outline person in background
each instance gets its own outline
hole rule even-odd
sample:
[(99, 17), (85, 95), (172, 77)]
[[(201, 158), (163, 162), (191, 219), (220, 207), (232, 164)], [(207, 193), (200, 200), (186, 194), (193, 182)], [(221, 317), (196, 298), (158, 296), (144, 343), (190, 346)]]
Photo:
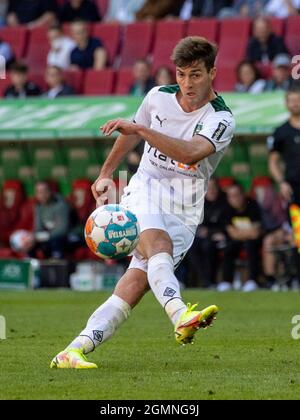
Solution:
[(300, 5), (300, 0), (269, 0), (266, 5), (264, 9), (264, 14), (284, 19), (285, 18), (292, 15), (296, 15), (299, 13)]
[(258, 61), (266, 64), (272, 61), (277, 55), (282, 53), (289, 54), (289, 52), (284, 42), (283, 38), (274, 34), (271, 27), (270, 21), (266, 18), (261, 16), (255, 19), (253, 25), (253, 35), (250, 39), (248, 43), (246, 56), (248, 60), (254, 61)]
[(63, 70), (56, 66), (49, 66), (46, 70), (45, 79), (50, 89), (43, 95), (48, 98), (52, 99), (63, 96), (70, 96), (75, 94), (73, 88), (66, 84), (64, 80)]
[(226, 245), (224, 249), (223, 277), (222, 282), (218, 285), (217, 290), (222, 292), (231, 290), (234, 278), (235, 268), (235, 261), (242, 249), (247, 250), (247, 261), (249, 278), (243, 286), (242, 290), (248, 292), (256, 290), (258, 287), (257, 281), (260, 270), (260, 257), (259, 253), (260, 249), (262, 230), (262, 222), (260, 208), (255, 200), (247, 198), (243, 189), (240, 185), (235, 184), (227, 188), (227, 199), (230, 206), (224, 218), (224, 223), (226, 224), (227, 238)]
[(235, 87), (235, 92), (247, 92), (253, 94), (260, 93), (265, 89), (266, 81), (261, 78), (259, 71), (253, 62), (247, 60), (243, 60), (237, 67), (237, 83)]
[(154, 80), (155, 78), (155, 85), (157, 86), (170, 85), (175, 83), (174, 75), (173, 74), (170, 68), (166, 66), (161, 66), (156, 70)]
[(41, 89), (33, 82), (28, 80), (28, 69), (27, 65), (20, 62), (14, 62), (10, 67), (10, 75), (12, 83), (5, 91), (4, 96), (6, 98), (24, 98), (34, 96), (41, 96)]
[[(300, 206), (300, 86), (292, 86), (286, 93), (286, 107), (290, 114), (289, 119), (283, 124), (275, 129), (273, 135), (268, 138), (267, 142), (269, 150), (269, 170), (272, 177), (278, 185), (280, 193), (283, 198), (289, 204), (295, 204)], [(300, 280), (300, 255), (295, 248), (294, 258), (298, 273), (298, 277)]]
[(57, 19), (57, 15), (58, 9), (56, 0), (10, 0), (9, 3), (7, 18), (7, 23), (9, 26), (26, 25), (31, 28), (44, 25), (50, 25), (55, 23)]
[(193, 0), (193, 5), (191, 15), (192, 13), (192, 17), (217, 17), (222, 16), (224, 9), (225, 11), (229, 9), (230, 9), (233, 3), (233, 0), (202, 0), (204, 1)]
[(106, 64), (107, 58), (107, 53), (100, 39), (91, 37), (89, 34), (89, 29), (87, 23), (83, 21), (76, 21), (71, 24), (71, 31), (72, 37), (76, 43), (76, 47), (72, 51), (70, 60), (71, 64), (70, 69), (76, 70), (81, 69), (90, 69), (99, 70), (104, 68)]
[(146, 94), (155, 86), (155, 82), (151, 75), (151, 67), (148, 61), (144, 59), (140, 59), (135, 62), (133, 67), (133, 71), (134, 81), (131, 87), (130, 86), (129, 94), (135, 96), (143, 96)]
[(59, 67), (63, 69), (69, 69), (71, 61), (71, 53), (76, 46), (76, 44), (74, 40), (64, 34), (62, 27), (58, 24), (55, 25), (51, 26), (48, 30), (47, 34), (48, 38), (51, 48), (48, 54), (47, 59), (47, 64), (50, 66), (55, 66)]
[(42, 250), (46, 258), (63, 258), (65, 253), (65, 247), (70, 221), (70, 210), (69, 206), (62, 196), (52, 192), (50, 187), (47, 182), (39, 181), (35, 187), (34, 225), (34, 232), (35, 242), (32, 249), (29, 254), (32, 258), (35, 255), (38, 248)]
[(107, 13), (103, 19), (107, 22), (119, 22), (123, 24), (127, 24), (132, 23), (136, 20), (135, 15), (138, 10), (145, 4), (145, 0), (110, 0)]
[(266, 82), (265, 91), (273, 91), (282, 90), (287, 91), (292, 84), (293, 84), (293, 80), (291, 76), (291, 60), (288, 54), (280, 54), (275, 57), (272, 63), (272, 78)]
[(168, 17), (178, 17), (184, 2), (184, 0), (159, 0), (161, 1), (153, 0), (146, 0), (143, 6), (137, 11), (136, 16), (136, 20), (159, 20)]
[(62, 8), (60, 16), (60, 22), (72, 22), (79, 19), (88, 22), (100, 22), (102, 18), (97, 6), (93, 1), (89, 0), (69, 0), (65, 2)]
[(1, 27), (6, 25), (6, 21), (8, 5), (8, 0), (0, 0), (0, 27)]
[(194, 280), (197, 286), (210, 287), (216, 284), (217, 274), (220, 264), (220, 251), (225, 245), (226, 236), (225, 233), (224, 214), (228, 206), (226, 196), (221, 190), (217, 179), (213, 177), (209, 181), (207, 193), (205, 197), (204, 212), (204, 220), (197, 230), (194, 242), (187, 256), (189, 269), (193, 274)]

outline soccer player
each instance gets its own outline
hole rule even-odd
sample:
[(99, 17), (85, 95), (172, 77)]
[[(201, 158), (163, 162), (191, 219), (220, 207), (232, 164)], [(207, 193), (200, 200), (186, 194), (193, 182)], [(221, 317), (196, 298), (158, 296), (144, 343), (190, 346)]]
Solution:
[(218, 311), (216, 306), (212, 305), (200, 311), (195, 310), (196, 305), (186, 304), (182, 301), (179, 283), (173, 272), (192, 244), (197, 227), (203, 216), (203, 198), (209, 180), (231, 141), (235, 126), (235, 122), (231, 112), (222, 98), (215, 93), (212, 86), (216, 73), (215, 61), (217, 50), (215, 45), (200, 37), (188, 37), (181, 40), (176, 46), (172, 55), (172, 60), (176, 67), (177, 85), (154, 87), (145, 98), (138, 111), (133, 122), (117, 119), (107, 122), (102, 128), (104, 135), (110, 136), (117, 130), (120, 134), (102, 168), (98, 178), (91, 188), (98, 205), (103, 205), (107, 198), (107, 180), (111, 179), (114, 171), (129, 152), (135, 148), (141, 139), (145, 140), (144, 153), (138, 170), (125, 189), (121, 204), (136, 214), (141, 228), (140, 239), (128, 269), (117, 285), (112, 296), (95, 311), (88, 321), (86, 327), (74, 341), (51, 361), (51, 367), (64, 368), (93, 368), (98, 366), (87, 361), (85, 355), (110, 338), (130, 314), (132, 309), (150, 288), (172, 322), (176, 341), (181, 344), (191, 343), (197, 330), (211, 324)]

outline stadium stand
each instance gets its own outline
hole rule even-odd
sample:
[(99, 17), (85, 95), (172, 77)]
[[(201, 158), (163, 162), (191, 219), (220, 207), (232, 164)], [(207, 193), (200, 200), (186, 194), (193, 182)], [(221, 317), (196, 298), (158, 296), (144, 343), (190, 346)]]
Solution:
[(83, 93), (86, 95), (109, 95), (113, 93), (115, 74), (112, 69), (105, 69), (101, 70), (87, 70), (85, 76), (83, 88)]
[(134, 64), (136, 60), (146, 58), (150, 52), (152, 44), (154, 30), (154, 26), (152, 22), (139, 22), (127, 25), (124, 29), (124, 33), (123, 44), (121, 53), (120, 58), (120, 63), (121, 67), (129, 66)]
[(182, 21), (159, 21), (156, 26), (155, 37), (152, 61), (153, 69), (155, 73), (156, 69), (163, 65), (170, 65), (170, 57), (173, 49), (176, 44), (181, 38), (185, 36), (186, 23)]
[(115, 93), (118, 95), (127, 95), (130, 89), (130, 88), (134, 81), (132, 70), (131, 66), (130, 68), (122, 68), (118, 71), (116, 85)]
[(187, 34), (188, 36), (195, 35), (206, 37), (208, 40), (213, 41), (217, 41), (218, 31), (218, 20), (213, 18), (210, 19), (200, 18), (196, 19), (191, 19), (187, 24)]
[(300, 15), (294, 15), (296, 16), (291, 16), (287, 18), (286, 26), (285, 41), (288, 48), (292, 56), (300, 53), (300, 33), (299, 29), (300, 27)]
[(13, 50), (14, 54), (17, 59), (23, 58), (25, 54), (28, 43), (27, 41), (28, 39), (28, 31), (26, 27), (18, 26), (20, 27), (5, 27), (0, 29), (0, 35), (2, 40), (8, 42), (11, 46)]
[(102, 24), (96, 24), (92, 25), (91, 30), (91, 35), (96, 38), (99, 38), (103, 43), (107, 51), (108, 55), (108, 61), (109, 65), (113, 65), (116, 57), (119, 50), (120, 42), (120, 36), (121, 28), (118, 23), (104, 23)]
[(50, 47), (47, 36), (47, 31), (46, 27), (37, 27), (30, 30), (29, 34), (29, 38), (28, 49), (26, 54), (26, 58), (25, 60), (28, 65), (30, 69), (34, 70), (35, 73), (44, 73), (46, 67), (47, 59), (47, 55), (50, 49)]

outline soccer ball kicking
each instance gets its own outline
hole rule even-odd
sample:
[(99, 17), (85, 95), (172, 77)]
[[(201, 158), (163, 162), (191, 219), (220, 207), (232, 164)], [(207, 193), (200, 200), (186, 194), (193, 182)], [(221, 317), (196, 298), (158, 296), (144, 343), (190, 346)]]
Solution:
[(209, 179), (222, 158), (232, 139), (235, 127), (235, 122), (231, 112), (222, 98), (215, 93), (212, 85), (216, 74), (215, 62), (217, 49), (215, 45), (200, 37), (186, 37), (177, 44), (172, 55), (172, 60), (176, 67), (176, 85), (155, 87), (146, 96), (136, 114), (133, 122), (116, 119), (108, 122), (101, 128), (104, 135), (109, 136), (117, 130), (120, 134), (91, 189), (98, 206), (102, 206), (107, 198), (107, 180), (111, 180), (114, 171), (130, 151), (134, 149), (141, 140), (145, 139), (145, 148), (138, 170), (125, 189), (120, 204), (135, 215), (140, 227), (139, 241), (133, 252), (133, 256), (127, 271), (119, 281), (111, 297), (98, 308), (89, 319), (86, 326), (76, 339), (51, 361), (51, 368), (96, 368), (96, 364), (87, 361), (86, 355), (112, 337), (147, 291), (151, 290), (173, 324), (175, 340), (180, 344), (192, 344), (196, 332), (211, 325), (218, 312), (217, 306), (212, 305), (202, 310), (196, 310), (196, 305), (186, 304), (182, 300), (180, 286), (174, 272), (193, 243), (197, 227), (202, 222), (204, 197)]
[(120, 259), (125, 257), (133, 251), (138, 242), (140, 228), (136, 216), (131, 212), (118, 205), (106, 205), (98, 208), (91, 214), (86, 223), (84, 232), (87, 245), (94, 254), (104, 259)]

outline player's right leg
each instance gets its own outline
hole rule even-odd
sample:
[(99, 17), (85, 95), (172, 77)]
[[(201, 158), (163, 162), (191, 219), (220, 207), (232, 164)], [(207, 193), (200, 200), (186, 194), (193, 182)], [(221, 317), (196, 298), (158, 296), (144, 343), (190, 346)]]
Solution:
[(115, 332), (125, 320), (129, 317), (131, 310), (140, 300), (149, 288), (146, 272), (139, 269), (129, 269), (119, 281), (111, 297), (96, 310), (89, 319), (85, 328), (66, 349), (58, 354), (52, 361), (50, 367), (53, 368), (71, 368), (80, 369), (97, 368), (96, 364), (87, 362), (85, 355), (91, 352), (98, 346), (113, 336)]

